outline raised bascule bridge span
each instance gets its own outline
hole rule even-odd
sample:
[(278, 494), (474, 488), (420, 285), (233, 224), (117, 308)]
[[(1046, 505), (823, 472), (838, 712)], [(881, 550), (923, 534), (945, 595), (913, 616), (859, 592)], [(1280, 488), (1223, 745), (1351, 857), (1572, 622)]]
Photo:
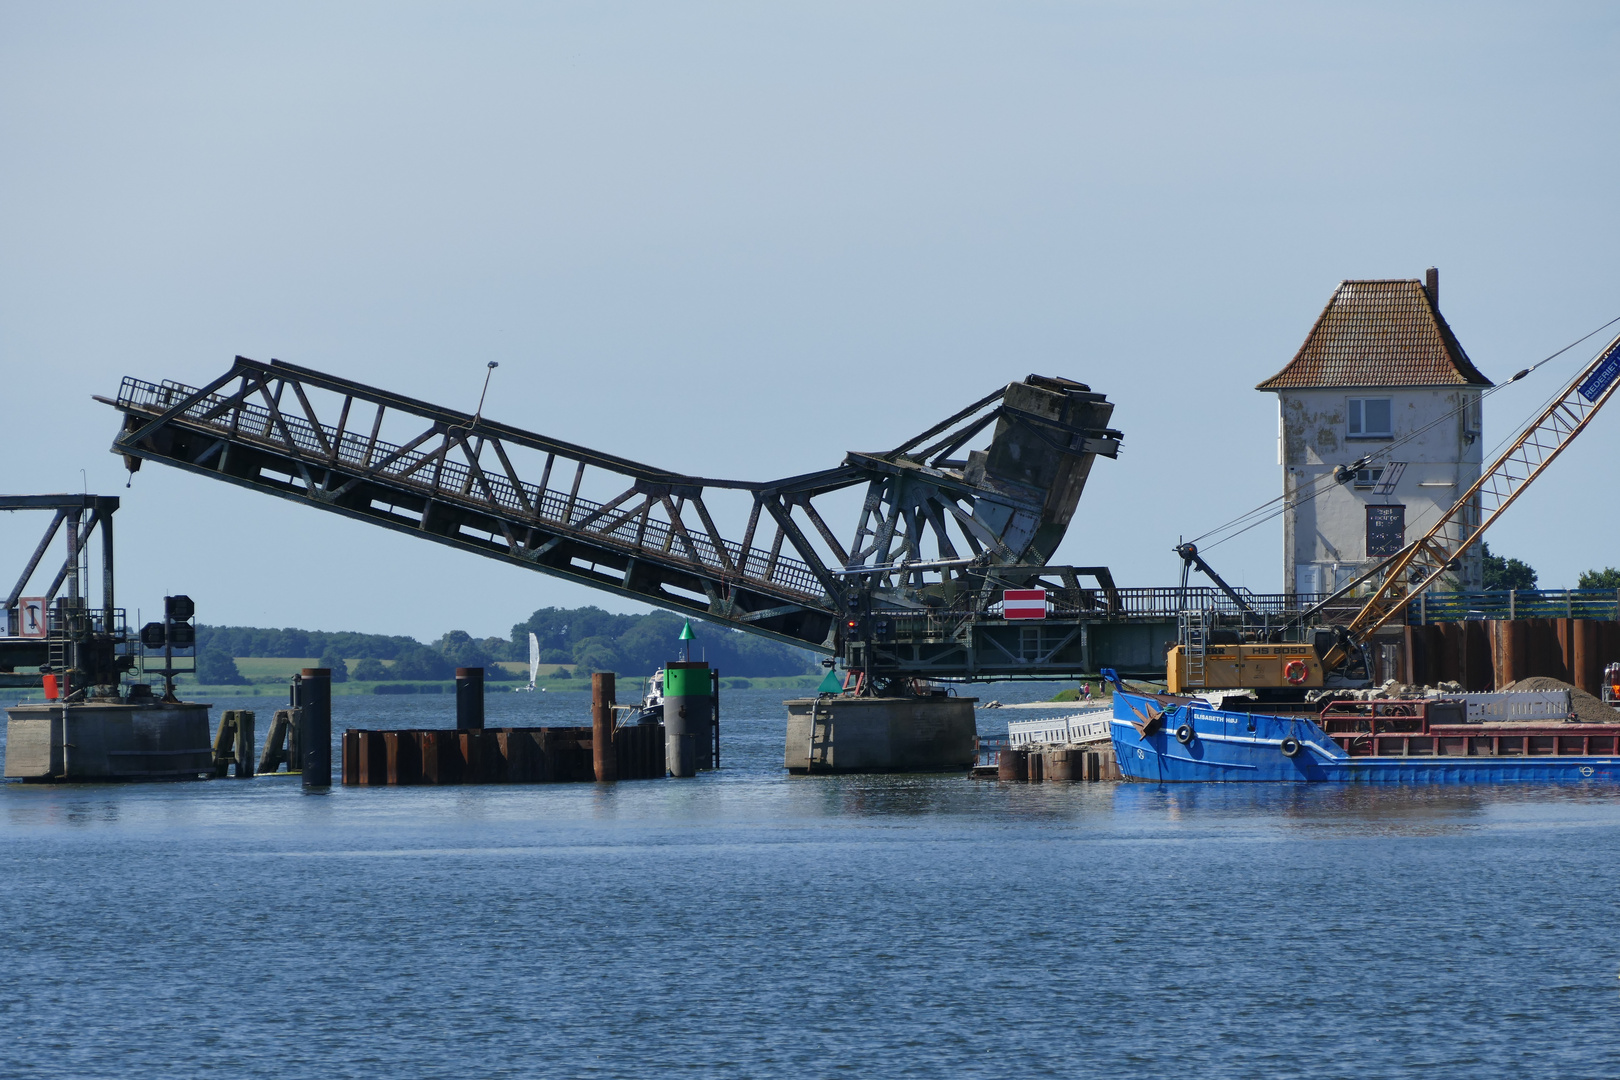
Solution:
[[(837, 467), (771, 481), (736, 481), (679, 474), (299, 366), (238, 357), (226, 372), (201, 387), (125, 377), (116, 398), (96, 398), (123, 412), (123, 427), (112, 448), (133, 472), (145, 461), (158, 462), (844, 659), (867, 687), (892, 687), (912, 678), (972, 680), (1080, 677), (1111, 667), (1133, 677), (1162, 679), (1179, 609), (1225, 603), (1215, 589), (1118, 589), (1106, 567), (1049, 564), (1074, 515), (1095, 457), (1116, 457), (1122, 434), (1108, 426), (1114, 405), (1082, 383), (1037, 375), (1006, 385), (885, 453), (849, 452)], [(1002, 608), (1004, 590), (1045, 588), (1049, 605), (1044, 619), (1007, 619)], [(864, 488), (857, 519), (836, 530), (822, 512), (833, 493)], [(743, 526), (737, 539), (723, 537), (717, 519)]]

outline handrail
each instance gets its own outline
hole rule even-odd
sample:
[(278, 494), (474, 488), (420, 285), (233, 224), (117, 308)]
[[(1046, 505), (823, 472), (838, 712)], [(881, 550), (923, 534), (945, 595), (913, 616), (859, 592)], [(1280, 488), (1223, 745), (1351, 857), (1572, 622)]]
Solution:
[[(350, 431), (341, 433), (324, 424), (318, 428), (303, 418), (283, 412), (277, 419), (268, 409), (244, 401), (218, 416), (208, 416), (230, 399), (217, 393), (200, 398), (176, 419), (237, 439), (284, 451), (289, 437), (293, 448), (310, 458), (327, 459), (359, 469), (376, 468), (375, 462), (390, 462), (375, 472), (379, 479), (446, 501), (459, 502), (481, 510), (487, 502), (464, 494), (474, 490), (472, 471), (463, 463), (447, 458), (430, 470), (423, 467), (437, 452), (404, 448)], [(670, 525), (651, 518), (643, 525), (628, 519), (609, 531), (593, 531), (592, 540), (609, 539), (634, 547), (639, 533), (641, 547), (667, 549), (666, 557), (679, 560), (687, 542), (696, 551), (698, 564), (713, 570), (725, 570), (728, 563), (746, 575), (812, 596), (823, 592), (807, 563), (778, 554), (772, 562), (769, 552), (751, 549), (743, 566), (741, 544), (725, 541), (727, 559), (723, 559), (710, 539), (702, 533), (689, 534), (682, 544), (670, 543)], [(509, 513), (572, 529), (591, 517), (603, 504), (524, 483), (522, 496), (504, 475), (488, 472), (478, 479), (477, 490), (487, 487), (494, 503)], [(161, 412), (195, 394), (197, 389), (169, 380), (157, 384), (125, 376), (116, 401), (119, 408)], [(525, 496), (533, 512), (525, 511)]]

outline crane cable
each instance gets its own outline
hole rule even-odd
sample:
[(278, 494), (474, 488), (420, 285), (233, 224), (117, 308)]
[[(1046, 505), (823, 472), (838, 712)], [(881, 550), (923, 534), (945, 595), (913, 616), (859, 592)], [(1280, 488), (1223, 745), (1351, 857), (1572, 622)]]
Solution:
[[(1291, 510), (1308, 503), (1341, 483), (1341, 475), (1370, 464), (1371, 456), (1366, 456), (1351, 464), (1321, 474), (1307, 484), (1315, 490), (1300, 494), (1290, 503), (1286, 492), (1221, 525), (1209, 530), (1189, 542), (1196, 543), (1209, 537), (1227, 533), (1203, 548), (1209, 550)], [(1480, 396), (1481, 405), (1485, 398), (1525, 378), (1544, 365), (1619, 322), (1619, 315), (1518, 373), (1509, 379), (1484, 390)], [(1465, 403), (1384, 447), (1386, 454), (1419, 437), (1438, 425), (1454, 418), (1470, 407), (1471, 403)], [(1512, 437), (1516, 437), (1520, 429), (1516, 428), (1511, 436), (1503, 439), (1493, 450), (1493, 455)], [(1549, 398), (1541, 407), (1543, 411), (1555, 399)], [(1277, 509), (1266, 511), (1279, 502), (1285, 503)]]

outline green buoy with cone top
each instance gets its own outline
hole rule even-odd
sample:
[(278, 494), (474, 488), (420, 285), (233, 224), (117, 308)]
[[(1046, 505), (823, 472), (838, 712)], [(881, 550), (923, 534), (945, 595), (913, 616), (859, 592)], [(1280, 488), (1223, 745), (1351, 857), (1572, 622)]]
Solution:
[(683, 659), (665, 664), (663, 706), (666, 747), (666, 770), (673, 777), (692, 777), (698, 769), (715, 769), (718, 757), (716, 693), (718, 678), (705, 661), (690, 661), (690, 651), (695, 635), (688, 620), (680, 635)]

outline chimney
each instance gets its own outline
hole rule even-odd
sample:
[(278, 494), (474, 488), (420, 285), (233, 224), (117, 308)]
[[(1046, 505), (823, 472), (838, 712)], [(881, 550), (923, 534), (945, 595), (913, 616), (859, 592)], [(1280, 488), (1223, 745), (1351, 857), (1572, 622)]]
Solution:
[(1426, 272), (1425, 288), (1433, 308), (1438, 309), (1438, 270), (1434, 267), (1429, 267)]

